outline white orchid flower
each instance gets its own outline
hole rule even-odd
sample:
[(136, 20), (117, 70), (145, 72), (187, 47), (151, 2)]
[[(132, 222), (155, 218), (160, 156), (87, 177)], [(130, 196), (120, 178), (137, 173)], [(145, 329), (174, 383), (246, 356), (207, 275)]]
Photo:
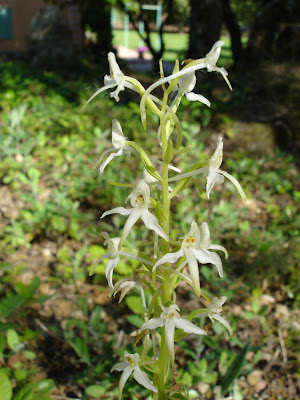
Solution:
[(141, 385), (153, 392), (157, 393), (158, 391), (151, 382), (146, 373), (142, 371), (139, 366), (140, 362), (140, 356), (138, 353), (132, 354), (125, 351), (124, 356), (124, 361), (115, 365), (111, 370), (111, 372), (115, 371), (123, 371), (119, 383), (119, 400), (121, 399), (124, 386), (129, 377), (133, 372), (133, 378)]
[(85, 108), (87, 104), (103, 91), (117, 87), (115, 91), (111, 92), (110, 97), (114, 98), (118, 103), (119, 99), (119, 92), (125, 90), (125, 88), (131, 89), (137, 92), (138, 91), (133, 84), (129, 82), (125, 79), (125, 75), (122, 72), (116, 60), (115, 54), (112, 52), (108, 52), (108, 59), (109, 65), (110, 75), (105, 75), (104, 80), (104, 86), (96, 91), (88, 100), (85, 104), (83, 108)]
[(220, 315), (222, 311), (222, 307), (225, 302), (227, 299), (227, 297), (223, 296), (219, 297), (213, 297), (212, 300), (213, 304), (209, 304), (206, 312), (200, 313), (196, 316), (196, 318), (201, 317), (209, 317), (212, 323), (214, 323), (213, 319), (214, 320), (216, 320), (223, 324), (229, 332), (230, 336), (232, 336), (233, 332), (231, 327), (227, 321)]
[(181, 318), (179, 312), (181, 311), (177, 305), (172, 305), (168, 307), (161, 306), (163, 311), (160, 316), (160, 318), (153, 318), (143, 324), (139, 331), (140, 332), (146, 329), (155, 329), (159, 327), (165, 327), (165, 338), (167, 347), (171, 360), (172, 366), (174, 363), (174, 340), (175, 328), (180, 329), (187, 333), (191, 333), (199, 335), (207, 335), (206, 331), (200, 328), (195, 325), (190, 321), (184, 318)]
[(130, 231), (139, 218), (144, 222), (147, 228), (156, 232), (160, 236), (168, 242), (168, 238), (164, 231), (161, 227), (156, 217), (149, 212), (148, 207), (150, 203), (150, 189), (147, 183), (142, 179), (137, 186), (133, 191), (128, 197), (130, 200), (133, 208), (127, 209), (123, 207), (118, 207), (111, 210), (107, 211), (102, 214), (101, 219), (108, 215), (116, 213), (126, 216), (129, 216), (125, 224), (119, 245), (119, 249), (126, 239)]
[(179, 80), (178, 87), (178, 96), (186, 95), (184, 96), (190, 101), (199, 101), (210, 107), (211, 104), (209, 100), (203, 96), (199, 94), (194, 93), (191, 91), (195, 88), (196, 82), (196, 78), (195, 71), (194, 71), (182, 76), (183, 77)]
[(247, 201), (247, 197), (242, 188), (239, 182), (231, 175), (225, 171), (221, 170), (220, 167), (222, 163), (223, 155), (223, 142), (222, 137), (218, 137), (217, 142), (217, 148), (212, 156), (209, 161), (209, 166), (207, 178), (206, 192), (207, 198), (209, 198), (211, 190), (216, 183), (220, 183), (220, 184), (224, 182), (224, 176), (228, 178), (235, 186), (244, 201)]
[(198, 174), (207, 174), (206, 194), (208, 199), (210, 198), (210, 193), (215, 184), (220, 184), (224, 182), (224, 176), (230, 180), (234, 184), (240, 195), (245, 202), (247, 201), (247, 197), (240, 184), (232, 175), (220, 169), (222, 163), (223, 157), (223, 141), (222, 137), (218, 137), (217, 142), (217, 147), (214, 153), (210, 159), (208, 165), (203, 167), (184, 174), (180, 174), (168, 180), (170, 182), (176, 181), (185, 178), (197, 175)]
[[(215, 66), (220, 56), (221, 48), (225, 43), (222, 41), (217, 41), (212, 47), (212, 48), (207, 54), (205, 58), (203, 58), (191, 61), (181, 70), (171, 75), (158, 80), (158, 81), (148, 87), (144, 93), (141, 100), (140, 107), (141, 117), (144, 127), (146, 123), (146, 110), (145, 108), (147, 99), (153, 90), (157, 87), (170, 82), (175, 79), (180, 78), (187, 76), (192, 73), (193, 74), (198, 70), (205, 69), (209, 72), (215, 71), (220, 73), (223, 77), (231, 90), (232, 88), (230, 83), (227, 77), (228, 73), (224, 68), (219, 67)], [(191, 90), (186, 92), (191, 94), (188, 97), (193, 100), (198, 100), (203, 102), (208, 105), (209, 101), (203, 97), (196, 98), (197, 95), (191, 93), (190, 91), (194, 89), (193, 82), (194, 78), (191, 74), (187, 79), (186, 83), (182, 82), (183, 87), (185, 87), (185, 90)]]
[(102, 235), (105, 240), (104, 245), (108, 245), (109, 252), (101, 256), (96, 262), (92, 270), (89, 275), (92, 275), (97, 265), (102, 261), (107, 258), (111, 258), (107, 263), (105, 273), (108, 283), (111, 288), (113, 287), (112, 276), (113, 278), (113, 272), (115, 268), (120, 262), (120, 256), (124, 256), (129, 258), (134, 259), (148, 265), (152, 266), (152, 263), (147, 260), (125, 251), (119, 250), (120, 241), (121, 239), (117, 237), (111, 239), (107, 232), (102, 232)]
[(227, 77), (228, 73), (227, 72), (223, 67), (217, 67), (216, 65), (221, 53), (221, 48), (225, 43), (222, 41), (216, 41), (210, 51), (207, 54), (205, 58), (206, 67), (208, 72), (214, 72), (212, 71), (218, 72), (221, 74), (229, 87), (232, 91), (232, 87)]
[(113, 147), (105, 151), (97, 162), (97, 164), (101, 162), (105, 156), (107, 154), (111, 152), (112, 152), (108, 157), (105, 162), (101, 163), (99, 171), (101, 175), (102, 174), (105, 168), (112, 159), (121, 155), (126, 154), (129, 158), (130, 156), (132, 151), (130, 146), (126, 145), (127, 138), (123, 135), (122, 127), (117, 119), (112, 120), (112, 141)]
[(126, 294), (131, 290), (137, 286), (137, 281), (136, 281), (133, 279), (126, 278), (117, 282), (113, 287), (109, 293), (109, 298), (112, 294), (114, 298), (115, 297), (117, 293), (121, 292), (119, 300), (119, 303), (123, 300)]
[(165, 254), (153, 267), (153, 271), (160, 265), (167, 263), (174, 263), (181, 257), (185, 256), (188, 264), (193, 289), (196, 295), (200, 297), (201, 291), (200, 286), (200, 282), (198, 264), (197, 260), (202, 264), (210, 263), (216, 266), (220, 277), (223, 277), (223, 268), (221, 259), (217, 253), (208, 251), (209, 249), (220, 250), (224, 252), (227, 259), (228, 253), (224, 247), (219, 245), (211, 244), (209, 229), (207, 223), (203, 222), (199, 229), (195, 221), (193, 221), (189, 232), (183, 239), (182, 245), (180, 250), (176, 252)]

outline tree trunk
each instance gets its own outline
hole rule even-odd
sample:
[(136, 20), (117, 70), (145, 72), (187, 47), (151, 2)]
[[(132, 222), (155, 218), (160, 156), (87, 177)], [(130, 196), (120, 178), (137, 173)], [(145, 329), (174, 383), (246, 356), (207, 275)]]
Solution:
[(222, 0), (222, 5), (223, 15), (224, 21), (229, 32), (231, 39), (231, 46), (233, 57), (234, 63), (234, 67), (237, 69), (240, 65), (242, 60), (243, 54), (241, 39), (241, 34), (239, 26), (234, 13), (233, 12), (230, 5), (230, 0)]
[(219, 39), (221, 30), (222, 20), (222, 6), (220, 0), (190, 0), (191, 11), (190, 22), (190, 28), (189, 47), (185, 58), (197, 58), (204, 57), (209, 51), (214, 43)]
[[(276, 58), (276, 54), (279, 50), (281, 54), (285, 54), (286, 61), (288, 61), (290, 57), (290, 51), (285, 51), (285, 45), (288, 49), (289, 43), (284, 41), (279, 47), (278, 39), (282, 29), (287, 24), (291, 23), (296, 24), (300, 24), (300, 5), (298, 0), (270, 0), (265, 2), (256, 17), (252, 26), (246, 51), (246, 61), (248, 65), (255, 65), (261, 61), (268, 59), (272, 59)], [(300, 40), (295, 39), (295, 46)]]

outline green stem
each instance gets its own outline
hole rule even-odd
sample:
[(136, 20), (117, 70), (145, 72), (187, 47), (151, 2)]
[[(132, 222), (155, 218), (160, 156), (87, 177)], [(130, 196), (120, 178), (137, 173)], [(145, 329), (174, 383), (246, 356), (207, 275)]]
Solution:
[[(169, 236), (170, 214), (170, 201), (168, 187), (168, 171), (169, 162), (167, 158), (168, 137), (167, 136), (165, 115), (166, 115), (167, 102), (169, 93), (165, 90), (163, 99), (160, 117), (161, 136), (162, 144), (163, 160), (162, 185), (162, 215), (159, 221), (167, 236)], [(159, 395), (158, 400), (167, 400), (168, 396), (166, 393), (166, 386), (167, 376), (169, 372), (170, 359), (166, 345), (164, 328), (162, 328), (159, 361), (158, 359), (159, 372), (157, 376), (157, 383)], [(170, 270), (166, 269), (163, 273), (163, 304), (165, 305), (172, 300), (171, 299)], [(164, 255), (170, 252), (170, 246), (168, 241), (164, 241), (162, 245), (162, 251)], [(165, 266), (170, 267), (170, 264)]]

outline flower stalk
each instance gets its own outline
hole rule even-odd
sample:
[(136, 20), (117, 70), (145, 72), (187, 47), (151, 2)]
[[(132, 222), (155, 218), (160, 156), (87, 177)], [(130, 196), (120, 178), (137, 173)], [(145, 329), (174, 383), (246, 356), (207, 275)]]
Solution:
[[(110, 95), (119, 102), (119, 94), (126, 89), (132, 90), (141, 96), (140, 108), (142, 125), (146, 128), (146, 108), (159, 117), (158, 142), (162, 155), (160, 160), (155, 159), (146, 153), (140, 144), (130, 141), (124, 136), (120, 122), (113, 119), (112, 130), (112, 140), (113, 148), (107, 149), (100, 158), (100, 174), (104, 173), (109, 163), (123, 154), (139, 158), (144, 167), (144, 177), (137, 182), (113, 183), (114, 185), (127, 188), (133, 188), (127, 199), (131, 204), (131, 208), (117, 207), (103, 213), (102, 218), (115, 214), (120, 214), (127, 217), (121, 236), (112, 238), (106, 232), (102, 233), (109, 251), (97, 260), (92, 273), (98, 264), (106, 260), (106, 276), (110, 289), (109, 296), (120, 294), (119, 303), (123, 300), (129, 291), (138, 289), (141, 295), (145, 322), (140, 328), (138, 337), (142, 343), (135, 354), (124, 353), (124, 362), (116, 364), (113, 370), (122, 371), (119, 387), (119, 400), (128, 379), (131, 375), (141, 385), (152, 392), (154, 400), (168, 400), (182, 397), (180, 385), (172, 383), (172, 370), (176, 362), (175, 339), (187, 334), (207, 335), (206, 331), (197, 326), (197, 319), (208, 317), (212, 323), (219, 322), (232, 334), (232, 330), (228, 322), (221, 314), (226, 297), (210, 297), (202, 291), (200, 284), (200, 272), (202, 264), (211, 264), (216, 267), (219, 276), (223, 278), (223, 267), (221, 258), (216, 251), (222, 251), (228, 257), (227, 251), (223, 246), (211, 243), (209, 227), (205, 221), (201, 223), (199, 228), (196, 220), (192, 223), (190, 231), (181, 237), (174, 237), (172, 229), (171, 201), (191, 183), (196, 175), (206, 177), (206, 193), (209, 200), (214, 185), (223, 183), (225, 177), (232, 181), (245, 201), (246, 196), (238, 181), (220, 168), (223, 156), (223, 138), (218, 139), (216, 150), (207, 164), (201, 161), (184, 171), (179, 170), (173, 163), (174, 154), (183, 158), (191, 147), (182, 148), (182, 130), (176, 113), (184, 95), (189, 101), (198, 101), (209, 107), (211, 102), (203, 96), (193, 92), (196, 82), (195, 70), (205, 69), (209, 72), (219, 72), (232, 90), (225, 69), (216, 66), (223, 42), (217, 41), (205, 58), (188, 62), (180, 71), (178, 61), (171, 75), (165, 78), (161, 62), (160, 79), (146, 90), (136, 79), (123, 75), (112, 52), (108, 56), (110, 72), (104, 79), (104, 87), (100, 89), (88, 100), (87, 104), (104, 90), (116, 89)], [(181, 316), (179, 307), (176, 303), (177, 296), (176, 290), (182, 279), (190, 286), (196, 298), (202, 298), (208, 303), (207, 308), (199, 307), (187, 316)], [(132, 229), (136, 229), (137, 220), (142, 220), (151, 236), (137, 249), (125, 248), (125, 243)], [(113, 274), (122, 258), (131, 258), (139, 262), (139, 268), (131, 276), (114, 283)], [(163, 90), (163, 98), (159, 99), (151, 93), (159, 85)], [(173, 134), (174, 128), (177, 132), (177, 141)]]

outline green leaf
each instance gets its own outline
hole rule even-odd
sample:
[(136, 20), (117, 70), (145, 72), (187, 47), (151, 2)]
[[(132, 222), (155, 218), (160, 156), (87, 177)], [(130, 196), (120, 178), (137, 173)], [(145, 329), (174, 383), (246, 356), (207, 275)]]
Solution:
[(100, 324), (101, 316), (101, 308), (100, 306), (96, 306), (92, 313), (90, 317), (90, 323), (92, 327), (92, 329), (96, 332), (97, 332)]
[(1, 354), (3, 351), (6, 345), (6, 344), (5, 336), (4, 335), (0, 333), (0, 357), (1, 359)]
[(143, 325), (144, 321), (140, 316), (136, 315), (128, 315), (126, 319), (133, 325), (138, 328), (139, 328)]
[(53, 380), (51, 379), (43, 379), (37, 383), (37, 390), (42, 394), (47, 394), (51, 392), (54, 389), (55, 385)]
[(14, 397), (13, 400), (32, 400), (34, 395), (35, 385), (36, 384), (30, 383), (20, 389)]
[(88, 348), (86, 343), (80, 338), (76, 337), (73, 341), (69, 340), (70, 345), (72, 346), (74, 350), (80, 358), (88, 364), (90, 364), (90, 357)]
[(27, 350), (25, 350), (24, 353), (24, 355), (27, 359), (32, 360), (36, 358), (36, 354), (34, 352)]
[(192, 178), (193, 177), (187, 177), (189, 178), (184, 178), (177, 183), (175, 187), (169, 195), (169, 199), (171, 199), (183, 191), (189, 184)]
[(14, 352), (18, 352), (20, 350), (24, 347), (24, 344), (20, 341), (18, 333), (14, 330), (13, 329), (9, 329), (7, 333), (7, 341), (8, 345)]
[(244, 348), (235, 358), (229, 367), (226, 373), (221, 382), (222, 395), (226, 394), (230, 386), (234, 380), (238, 375), (241, 369), (249, 348), (250, 347), (250, 343), (248, 342), (246, 346)]
[(10, 381), (6, 374), (2, 371), (0, 369), (0, 386), (1, 400), (10, 400), (12, 397), (12, 386)]
[(25, 300), (24, 296), (18, 295), (14, 295), (3, 299), (0, 303), (0, 316), (3, 318), (7, 317), (14, 313), (14, 311), (18, 308), (22, 306), (25, 301)]
[(104, 394), (105, 394), (107, 389), (105, 387), (98, 385), (91, 385), (86, 388), (85, 391), (88, 396), (94, 397), (96, 398)]
[(135, 142), (129, 141), (125, 143), (131, 146), (136, 149), (139, 153), (142, 161), (148, 173), (161, 182), (162, 180), (161, 176), (160, 175), (156, 169), (145, 151), (138, 145)]
[(127, 305), (135, 314), (139, 314), (143, 315), (144, 311), (141, 299), (139, 296), (127, 296), (125, 299), (125, 301)]

